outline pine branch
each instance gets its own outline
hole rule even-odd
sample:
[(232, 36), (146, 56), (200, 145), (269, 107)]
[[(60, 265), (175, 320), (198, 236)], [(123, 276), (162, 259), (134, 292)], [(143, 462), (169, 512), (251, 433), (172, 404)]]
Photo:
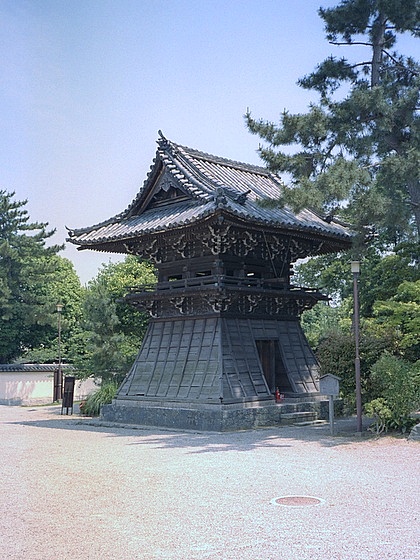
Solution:
[[(403, 64), (396, 58), (387, 51), (385, 49), (381, 49), (381, 52), (389, 58), (394, 62), (396, 66), (403, 68), (414, 76), (420, 75), (419, 73), (409, 68)], [(366, 61), (358, 63), (348, 66), (353, 69), (357, 67), (364, 66), (369, 65), (367, 66), (372, 66), (373, 62), (371, 61)], [(369, 46), (369, 43), (330, 43), (337, 45), (341, 44), (342, 45), (356, 45), (356, 44)]]
[(357, 63), (355, 64), (350, 66), (350, 68), (355, 68), (361, 66), (372, 65), (372, 61), (366, 61), (364, 62)]
[(336, 46), (350, 46), (359, 45), (373, 47), (373, 45), (372, 43), (364, 42), (355, 42), (351, 41), (347, 42), (337, 42), (329, 41), (330, 44)]
[(407, 71), (413, 75), (415, 76), (419, 75), (417, 74), (419, 73), (409, 68), (403, 64), (386, 50), (382, 49), (382, 53), (386, 55), (388, 57), (398, 66), (405, 69)]

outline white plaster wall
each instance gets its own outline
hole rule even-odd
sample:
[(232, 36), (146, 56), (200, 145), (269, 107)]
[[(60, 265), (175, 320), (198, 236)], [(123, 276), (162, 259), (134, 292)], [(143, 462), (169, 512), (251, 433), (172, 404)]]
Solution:
[[(17, 405), (40, 404), (47, 404), (52, 402), (53, 394), (53, 374), (44, 372), (28, 372), (24, 373), (18, 372), (0, 372), (0, 404)], [(76, 401), (81, 400), (97, 388), (92, 379), (82, 381), (76, 380), (74, 399)]]
[(89, 394), (94, 391), (98, 390), (98, 385), (94, 383), (94, 379), (89, 379), (82, 381), (76, 379), (75, 387), (74, 400), (76, 401), (83, 400)]

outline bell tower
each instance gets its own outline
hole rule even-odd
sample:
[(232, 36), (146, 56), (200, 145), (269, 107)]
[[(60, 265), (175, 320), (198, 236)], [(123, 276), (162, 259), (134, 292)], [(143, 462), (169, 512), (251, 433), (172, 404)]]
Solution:
[(282, 186), (279, 180), (265, 169), (220, 158), (177, 145), (161, 136), (156, 158), (141, 191), (125, 212), (101, 224), (70, 233), (70, 241), (86, 248), (133, 254), (153, 262), (158, 272), (158, 284), (131, 287), (125, 298), (127, 303), (147, 312), (150, 317), (149, 327), (136, 360), (121, 386), (113, 403), (103, 408), (102, 415), (107, 420), (159, 426), (220, 431), (276, 424), (279, 415), (274, 396), (276, 389), (291, 397), (318, 396), (318, 365), (300, 326), (299, 315), (326, 297), (315, 290), (295, 286), (292, 282), (292, 265), (300, 258), (332, 252), (351, 245), (351, 235), (345, 227), (305, 210), (296, 216), (288, 209), (260, 205), (260, 200), (277, 197)]

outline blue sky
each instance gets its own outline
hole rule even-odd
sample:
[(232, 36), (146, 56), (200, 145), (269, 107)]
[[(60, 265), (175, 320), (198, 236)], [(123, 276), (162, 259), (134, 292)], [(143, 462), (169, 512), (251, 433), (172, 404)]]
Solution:
[[(310, 71), (330, 53), (343, 57), (349, 54), (327, 44), (317, 9), (338, 4), (333, 0), (0, 0), (0, 32), (2, 67), (0, 79), (1, 141), (0, 160), (1, 188), (16, 192), (16, 199), (28, 199), (27, 207), (32, 220), (45, 221), (58, 230), (53, 241), (62, 243), (66, 236), (65, 227), (83, 227), (105, 220), (126, 208), (138, 191), (152, 163), (159, 128), (173, 141), (228, 158), (258, 164), (258, 138), (246, 131), (243, 116), (248, 106), (256, 117), (276, 121), (284, 107), (293, 112), (304, 111), (313, 95), (296, 86), (297, 79)], [(101, 263), (109, 260), (108, 255), (91, 252), (78, 252), (68, 244), (62, 255), (72, 260), (83, 284), (95, 275)]]

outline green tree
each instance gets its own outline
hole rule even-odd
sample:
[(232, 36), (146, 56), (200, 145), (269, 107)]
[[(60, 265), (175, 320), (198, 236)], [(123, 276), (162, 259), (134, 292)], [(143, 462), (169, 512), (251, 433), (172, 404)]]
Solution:
[(392, 253), (383, 256), (374, 251), (368, 251), (367, 257), (362, 264), (362, 270), (360, 278), (361, 306), (361, 312), (364, 317), (372, 317), (374, 310), (375, 302), (388, 300), (396, 295), (399, 286), (403, 280), (411, 282), (415, 282), (420, 279), (420, 272), (419, 263), (413, 260), (408, 250), (407, 252), (407, 244), (399, 247)]
[(310, 105), (308, 113), (292, 114), (285, 110), (282, 114), (279, 124), (253, 119), (249, 111), (245, 117), (250, 132), (260, 136), (268, 144), (259, 148), (259, 154), (273, 172), (286, 174), (292, 186), (279, 195), (280, 202), (292, 204), (297, 209), (308, 205), (327, 215), (339, 213), (358, 228), (363, 239), (366, 226), (374, 225), (385, 244), (393, 244), (420, 232), (420, 184), (419, 180), (420, 140), (419, 112), (420, 68), (417, 62), (394, 51), (398, 35), (407, 32), (416, 37), (420, 37), (420, 3), (416, 0), (380, 0), (342, 0), (335, 8), (320, 9), (319, 13), (325, 24), (327, 39), (335, 45), (356, 45), (367, 49), (370, 54), (365, 60), (352, 61), (330, 57), (319, 65), (315, 71), (299, 81), (300, 87), (315, 91), (319, 96), (318, 101)]
[(304, 312), (301, 318), (301, 324), (307, 339), (311, 347), (315, 350), (317, 349), (321, 341), (333, 334), (342, 331), (342, 320), (340, 307), (336, 306), (330, 306), (323, 302), (321, 302), (311, 309)]
[(385, 352), (372, 367), (371, 378), (374, 398), (365, 405), (366, 412), (375, 419), (375, 431), (379, 432), (390, 429), (397, 429), (404, 432), (411, 428), (417, 421), (413, 416), (420, 406), (420, 361), (414, 364), (405, 361), (397, 357)]
[(146, 330), (148, 323), (147, 315), (139, 311), (132, 306), (124, 303), (120, 300), (127, 294), (129, 288), (145, 284), (156, 284), (155, 268), (147, 262), (141, 262), (136, 256), (128, 255), (122, 262), (103, 265), (99, 272), (99, 275), (106, 285), (109, 294), (113, 301), (119, 302), (116, 308), (116, 312), (120, 323), (120, 330), (125, 334), (131, 336), (133, 335), (142, 340)]
[[(319, 361), (322, 375), (331, 373), (340, 377), (340, 391), (348, 412), (353, 412), (355, 408), (355, 347), (354, 336), (348, 328), (342, 328), (327, 332), (325, 337), (321, 339), (316, 350), (316, 355)], [(392, 338), (385, 336), (377, 336), (362, 324), (360, 335), (360, 357), (362, 392), (362, 399), (364, 403), (370, 400), (377, 394), (372, 392), (371, 369), (385, 351), (389, 349), (393, 344)]]
[(79, 372), (79, 377), (92, 377), (99, 378), (103, 381), (121, 381), (128, 371), (137, 354), (147, 327), (147, 317), (142, 313), (120, 301), (127, 292), (128, 287), (143, 284), (155, 283), (154, 270), (149, 264), (140, 262), (136, 257), (129, 256), (122, 262), (103, 265), (99, 271), (97, 277), (88, 284), (83, 309), (83, 316), (82, 327), (77, 336), (73, 337), (73, 360)]
[(79, 333), (75, 347), (83, 352), (73, 355), (73, 360), (79, 373), (79, 377), (92, 377), (99, 378), (103, 381), (123, 377), (129, 367), (127, 356), (125, 352), (126, 342), (124, 335), (119, 330), (120, 322), (116, 313), (116, 303), (112, 299), (105, 283), (100, 277), (90, 282), (86, 295), (83, 308), (84, 314), (82, 329)]
[[(367, 248), (361, 265), (360, 283), (360, 295), (361, 313), (363, 317), (372, 317), (374, 303), (378, 300), (384, 300), (395, 296), (398, 287), (401, 283), (402, 279), (415, 282), (420, 279), (418, 244), (403, 243), (395, 247), (394, 251), (387, 254), (382, 254), (373, 247)], [(343, 258), (336, 255), (326, 255), (311, 259), (297, 266), (294, 278), (297, 283), (304, 286), (315, 286), (337, 304), (353, 295), (353, 280), (350, 270), (349, 258)]]
[(298, 285), (305, 286), (315, 287), (332, 300), (337, 305), (352, 293), (352, 280), (350, 270), (349, 259), (334, 254), (330, 255), (325, 255), (310, 259), (302, 263), (298, 264), (294, 267), (294, 280)]
[(46, 246), (46, 242), (54, 234), (53, 230), (47, 230), (48, 223), (31, 222), (25, 206), (27, 202), (14, 200), (15, 194), (0, 190), (0, 362), (5, 363), (15, 360), (24, 352), (42, 342), (44, 326), (51, 323), (51, 303), (45, 295), (45, 288), (54, 275), (54, 265), (53, 258), (62, 247), (56, 245)]
[(397, 342), (397, 348), (400, 354), (407, 360), (414, 362), (419, 359), (420, 355), (420, 279), (415, 282), (405, 281), (399, 285), (394, 296), (385, 301), (376, 301), (373, 308), (374, 320), (379, 327), (378, 332), (389, 332), (391, 328), (394, 330)]
[(84, 296), (84, 290), (76, 273), (73, 265), (69, 260), (58, 255), (38, 258), (36, 264), (40, 270), (52, 269), (47, 281), (37, 286), (37, 300), (43, 302), (45, 314), (42, 322), (32, 326), (30, 333), (30, 344), (23, 348), (20, 360), (41, 363), (48, 363), (56, 361), (58, 356), (58, 324), (57, 303), (63, 304), (61, 315), (61, 356), (64, 361), (68, 361), (70, 356), (70, 349), (73, 343), (73, 339), (79, 331), (82, 314), (82, 308)]

